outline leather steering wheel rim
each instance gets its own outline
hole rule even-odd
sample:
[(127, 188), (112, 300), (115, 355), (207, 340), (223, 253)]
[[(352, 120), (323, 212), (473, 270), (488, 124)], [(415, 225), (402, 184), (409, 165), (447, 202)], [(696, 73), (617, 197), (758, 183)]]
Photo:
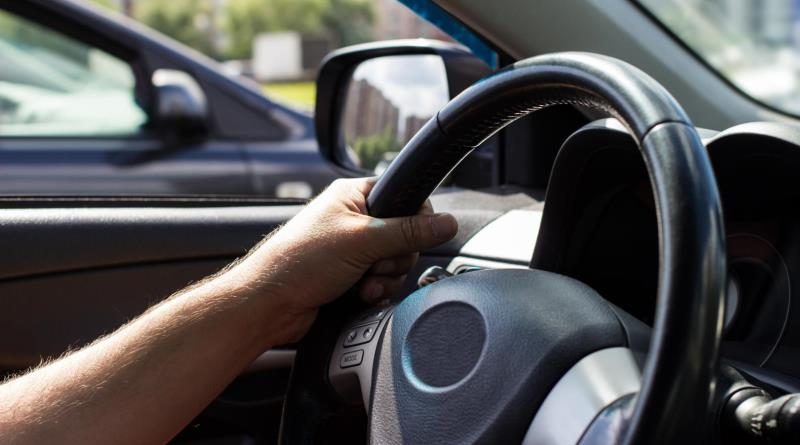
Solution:
[[(654, 195), (659, 229), (659, 280), (655, 323), (641, 389), (627, 421), (622, 441), (627, 444), (668, 443), (685, 439), (695, 432), (708, 406), (718, 358), (726, 277), (725, 242), (721, 203), (708, 155), (694, 127), (675, 99), (657, 82), (635, 67), (613, 58), (585, 53), (556, 53), (524, 60), (475, 84), (455, 98), (422, 128), (380, 178), (367, 200), (371, 216), (392, 217), (413, 214), (451, 170), (477, 146), (516, 119), (549, 106), (566, 104), (600, 109), (622, 121), (636, 141), (646, 165)], [(300, 346), (284, 412), (282, 443), (313, 443), (312, 435), (298, 433), (314, 427), (306, 421), (286, 419), (289, 414), (299, 415), (297, 401), (305, 400), (306, 408), (316, 405), (318, 415), (332, 402), (320, 403), (322, 383), (296, 377), (312, 376), (304, 366), (312, 366), (310, 350), (321, 351), (317, 343), (324, 338), (322, 326), (329, 325), (334, 312), (340, 317), (345, 303), (340, 303), (338, 311), (322, 311), (318, 322)], [(315, 354), (318, 362), (330, 359), (329, 350)], [(313, 385), (317, 390), (300, 389), (298, 385)], [(316, 424), (323, 416), (317, 416), (309, 421)]]

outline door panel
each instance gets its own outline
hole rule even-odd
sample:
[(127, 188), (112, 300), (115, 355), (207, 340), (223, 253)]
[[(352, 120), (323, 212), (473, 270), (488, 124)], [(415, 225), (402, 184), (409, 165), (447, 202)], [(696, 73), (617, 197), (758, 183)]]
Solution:
[(98, 208), (48, 209), (8, 209), (0, 211), (0, 299), (0, 370), (20, 369), (39, 362), (41, 358), (60, 354), (68, 348), (80, 346), (102, 334), (110, 332), (175, 291), (218, 270), (253, 246), (265, 235), (290, 218), (300, 209), (297, 205), (184, 208)]
[(84, 208), (0, 209), (0, 253), (0, 280), (52, 273), (123, 265), (216, 258), (232, 258), (243, 254), (262, 237), (293, 216), (301, 207), (294, 205), (248, 206), (181, 208), (168, 207), (164, 208), (108, 208), (102, 207)]
[[(145, 208), (132, 208), (130, 199), (86, 201), (81, 208), (33, 208), (0, 210), (0, 375), (34, 366), (44, 359), (57, 356), (72, 348), (77, 348), (113, 331), (172, 293), (218, 270), (246, 252), (264, 236), (298, 212), (299, 205), (249, 205), (245, 202), (223, 205), (221, 201), (208, 200), (204, 207), (176, 205), (167, 206), (154, 200)], [(193, 421), (173, 442), (189, 444), (215, 443), (219, 444), (274, 443), (277, 438), (282, 403), (293, 357), (292, 350), (275, 350), (264, 354)], [(42, 201), (33, 207), (60, 205), (59, 201), (53, 202)], [(75, 206), (76, 202), (62, 201), (63, 207)]]
[(104, 334), (108, 334), (167, 296), (189, 284), (224, 267), (230, 260), (226, 258), (217, 260), (183, 261), (168, 263), (151, 263), (146, 265), (103, 268), (78, 272), (49, 274), (0, 282), (0, 324), (2, 331), (0, 338), (0, 369), (9, 370), (23, 369), (35, 365), (45, 358), (57, 356), (69, 349), (79, 348)]

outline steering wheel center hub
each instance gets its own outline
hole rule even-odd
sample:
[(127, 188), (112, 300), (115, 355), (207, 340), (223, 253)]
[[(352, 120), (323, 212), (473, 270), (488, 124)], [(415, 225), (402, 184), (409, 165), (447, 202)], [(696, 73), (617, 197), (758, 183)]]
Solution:
[(477, 309), (464, 303), (450, 302), (432, 308), (421, 316), (411, 328), (405, 343), (403, 363), (407, 364), (405, 372), (412, 381), (415, 377), (420, 383), (439, 388), (455, 385), (469, 375), (478, 363), (486, 342), (486, 326), (482, 315)]
[(605, 348), (626, 345), (626, 339), (616, 315), (607, 303), (589, 287), (568, 277), (538, 270), (486, 270), (456, 276), (423, 288), (408, 297), (396, 307), (382, 339), (374, 385), (372, 413), (373, 420), (386, 427), (374, 432), (374, 443), (391, 443), (391, 437), (405, 437), (424, 432), (424, 440), (410, 442), (443, 443), (476, 443), (481, 438), (500, 443), (517, 441), (524, 435), (527, 425), (516, 420), (531, 418), (549, 390), (568, 369), (589, 353)]

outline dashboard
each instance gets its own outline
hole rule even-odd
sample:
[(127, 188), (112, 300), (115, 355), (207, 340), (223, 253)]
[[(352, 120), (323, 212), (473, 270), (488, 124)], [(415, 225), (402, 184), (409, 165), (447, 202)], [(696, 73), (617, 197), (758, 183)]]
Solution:
[[(616, 120), (601, 120), (581, 128), (564, 143), (553, 167), (545, 202), (505, 212), (467, 240), (446, 267), (453, 274), (484, 268), (532, 267), (561, 273), (585, 282), (618, 307), (650, 326), (655, 311), (658, 267), (658, 244), (656, 215), (647, 174), (637, 148), (627, 132)], [(766, 382), (790, 391), (800, 391), (800, 129), (776, 123), (748, 123), (720, 132), (700, 130), (713, 164), (723, 202), (727, 238), (728, 276), (722, 357)]]

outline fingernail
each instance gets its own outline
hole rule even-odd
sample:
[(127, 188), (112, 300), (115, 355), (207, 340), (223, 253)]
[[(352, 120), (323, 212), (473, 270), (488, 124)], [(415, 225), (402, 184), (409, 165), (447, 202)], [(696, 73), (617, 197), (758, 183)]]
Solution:
[(457, 231), (457, 223), (454, 217), (448, 213), (441, 213), (430, 216), (431, 231), (436, 239), (449, 239), (453, 237)]

